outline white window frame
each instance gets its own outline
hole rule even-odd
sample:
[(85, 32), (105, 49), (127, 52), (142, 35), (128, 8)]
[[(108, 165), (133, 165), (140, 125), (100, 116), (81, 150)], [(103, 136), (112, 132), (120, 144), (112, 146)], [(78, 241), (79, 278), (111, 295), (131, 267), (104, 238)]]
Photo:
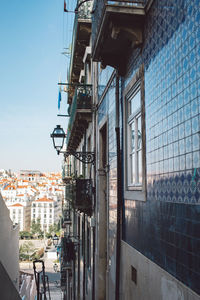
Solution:
[[(145, 134), (145, 116), (144, 93), (144, 78), (143, 67), (141, 67), (135, 75), (127, 85), (123, 94), (124, 100), (124, 154), (124, 198), (128, 200), (133, 200), (146, 201), (146, 171)], [(141, 139), (142, 147), (142, 163), (141, 161), (142, 168), (141, 172), (142, 180), (143, 181), (139, 182), (138, 157), (137, 152), (138, 154), (137, 144), (138, 146), (138, 138), (137, 133), (134, 142), (135, 148), (135, 167), (136, 181), (134, 184), (131, 180), (131, 161), (130, 156), (132, 155), (131, 150), (130, 126), (131, 123), (135, 122), (136, 126), (135, 131), (137, 132), (137, 121), (140, 116), (141, 118), (141, 129), (142, 141)], [(132, 99), (134, 102), (134, 96), (140, 91), (140, 107), (130, 115), (128, 106)]]
[[(126, 99), (126, 112), (127, 110), (126, 119), (126, 124), (127, 146), (127, 182), (126, 182), (128, 189), (133, 189), (137, 187), (140, 188), (142, 187), (142, 182), (139, 182), (139, 153), (140, 149), (142, 152), (142, 149), (138, 148), (138, 119), (142, 117), (141, 114), (141, 100), (140, 103), (140, 107), (135, 111), (131, 114), (129, 116), (129, 111), (131, 104), (132, 100), (134, 103), (134, 97), (139, 93), (140, 93), (140, 97), (141, 99), (141, 94), (140, 85), (138, 85), (135, 89), (133, 93)], [(131, 126), (133, 123), (135, 127), (134, 129), (135, 133), (134, 137), (134, 150), (132, 150), (132, 137)], [(134, 183), (132, 177), (133, 173), (132, 169), (134, 165), (135, 182)], [(134, 155), (134, 164), (133, 163), (133, 153)]]

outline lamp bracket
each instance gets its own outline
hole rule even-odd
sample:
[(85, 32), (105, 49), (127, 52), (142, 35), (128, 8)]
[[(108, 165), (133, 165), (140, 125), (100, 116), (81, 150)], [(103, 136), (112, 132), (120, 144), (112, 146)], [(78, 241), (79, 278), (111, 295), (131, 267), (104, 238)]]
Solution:
[(77, 158), (77, 159), (85, 164), (93, 163), (92, 164), (94, 165), (95, 161), (95, 153), (93, 152), (82, 152), (76, 151), (70, 150), (72, 151), (68, 151), (64, 152), (64, 157), (66, 158), (70, 155), (72, 155)]

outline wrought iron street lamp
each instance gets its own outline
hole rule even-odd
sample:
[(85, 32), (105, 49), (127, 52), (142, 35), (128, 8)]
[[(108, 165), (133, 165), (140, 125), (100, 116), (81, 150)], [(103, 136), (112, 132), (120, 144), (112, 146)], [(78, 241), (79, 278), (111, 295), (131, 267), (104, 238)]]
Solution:
[(53, 238), (53, 244), (56, 248), (58, 246), (59, 238), (56, 234), (55, 234)]
[(60, 153), (61, 149), (62, 149), (64, 144), (64, 140), (66, 136), (66, 135), (63, 129), (60, 125), (57, 125), (55, 129), (54, 127), (53, 133), (50, 135), (53, 141), (54, 148), (56, 149), (58, 154)]
[(53, 144), (55, 149), (57, 150), (57, 154), (63, 153), (65, 158), (69, 156), (70, 155), (72, 155), (82, 162), (86, 164), (90, 163), (95, 164), (95, 156), (94, 152), (76, 151), (71, 150), (69, 151), (61, 151), (61, 148), (62, 150), (64, 144), (64, 140), (66, 136), (63, 129), (60, 125), (57, 125), (55, 129), (54, 127), (53, 133), (50, 135), (53, 140)]

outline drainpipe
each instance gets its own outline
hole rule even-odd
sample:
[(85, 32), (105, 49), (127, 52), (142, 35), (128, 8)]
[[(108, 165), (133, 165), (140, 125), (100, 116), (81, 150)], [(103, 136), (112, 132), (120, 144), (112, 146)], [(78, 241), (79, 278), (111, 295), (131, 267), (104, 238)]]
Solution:
[(83, 231), (82, 235), (84, 236), (82, 236), (83, 242), (83, 247), (82, 245), (83, 249), (83, 300), (85, 300), (86, 292), (86, 259), (85, 255), (86, 257), (85, 244), (85, 221), (86, 223), (85, 218), (86, 220), (85, 216), (85, 212), (83, 215)]
[(98, 76), (97, 69), (97, 63), (94, 63), (93, 61), (92, 65), (93, 71), (92, 69), (93, 75), (93, 79), (94, 77), (95, 81), (93, 81), (93, 93), (92, 91), (93, 99), (93, 103), (92, 101), (93, 109), (93, 113), (92, 117), (93, 123), (92, 121), (93, 126), (92, 130), (93, 134), (94, 145), (93, 146), (93, 150), (95, 154), (95, 160), (93, 176), (94, 190), (94, 201), (93, 214), (95, 222), (95, 223), (92, 229), (93, 231), (93, 254), (92, 252), (93, 258), (93, 265), (92, 288), (92, 300), (95, 300), (95, 292), (96, 286), (95, 286), (96, 266), (95, 256), (96, 252), (96, 219), (97, 215), (96, 208), (96, 167), (97, 164), (96, 157), (96, 121), (97, 123), (96, 116), (97, 116), (96, 109), (97, 97), (98, 93), (97, 86), (97, 80)]
[(121, 246), (121, 232), (122, 212), (122, 188), (121, 161), (120, 140), (120, 134), (119, 119), (120, 111), (119, 106), (120, 108), (119, 101), (119, 75), (117, 69), (116, 71), (116, 88), (115, 92), (116, 106), (116, 121), (115, 130), (116, 134), (117, 154), (117, 230), (116, 251), (116, 267), (115, 288), (115, 300), (119, 300), (120, 284), (120, 266)]

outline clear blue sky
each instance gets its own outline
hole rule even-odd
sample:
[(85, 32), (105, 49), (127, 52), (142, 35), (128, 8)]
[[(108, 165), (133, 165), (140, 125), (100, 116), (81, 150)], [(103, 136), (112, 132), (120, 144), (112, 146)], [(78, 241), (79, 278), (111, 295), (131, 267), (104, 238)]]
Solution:
[[(65, 81), (67, 76), (67, 64), (68, 60), (62, 53), (64, 47), (68, 47), (71, 40), (70, 33), (72, 24), (71, 15), (63, 12), (63, 0), (38, 0), (34, 1), (28, 0), (19, 1), (15, 0), (8, 1), (2, 0), (0, 12), (0, 36), (1, 40), (0, 61), (0, 168), (9, 169), (16, 171), (23, 169), (35, 169), (43, 171), (61, 171), (62, 156), (57, 156), (50, 138), (50, 134), (56, 125), (61, 124), (66, 130), (67, 126), (67, 118), (57, 117), (58, 79)], [(66, 105), (66, 95), (62, 92), (61, 113), (65, 113)]]

